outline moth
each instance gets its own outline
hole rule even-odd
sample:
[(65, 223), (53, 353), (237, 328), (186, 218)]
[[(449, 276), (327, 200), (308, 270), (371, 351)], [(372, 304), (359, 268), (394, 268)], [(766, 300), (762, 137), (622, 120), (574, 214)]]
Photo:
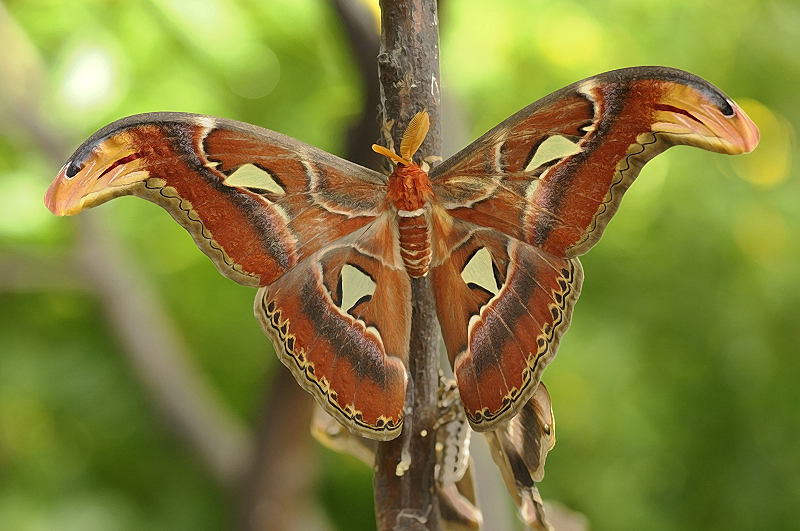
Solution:
[(72, 215), (121, 195), (135, 195), (161, 205), (188, 231), (225, 277), (256, 288), (255, 315), (282, 361), (325, 410), (355, 434), (375, 440), (396, 438), (403, 424), (411, 314), (411, 279), (429, 275), (442, 335), (468, 421), (476, 431), (497, 431), (532, 401), (544, 369), (554, 357), (581, 289), (583, 273), (578, 257), (595, 245), (644, 163), (671, 146), (685, 144), (729, 155), (750, 152), (760, 138), (756, 126), (730, 98), (705, 80), (684, 71), (658, 67), (639, 67), (613, 71), (579, 81), (522, 109), (452, 157), (429, 171), (413, 158), (427, 131), (427, 114), (421, 112), (411, 121), (398, 153), (377, 147), (395, 166), (390, 176), (364, 168), (278, 133), (236, 121), (184, 113), (153, 113), (127, 117), (100, 129), (75, 151), (46, 193), (45, 204), (56, 215)]

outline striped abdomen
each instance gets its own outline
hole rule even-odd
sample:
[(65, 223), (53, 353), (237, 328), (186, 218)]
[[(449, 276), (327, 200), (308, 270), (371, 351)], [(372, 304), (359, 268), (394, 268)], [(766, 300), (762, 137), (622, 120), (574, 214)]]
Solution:
[(398, 226), (401, 255), (407, 272), (412, 277), (420, 277), (425, 275), (428, 271), (431, 260), (431, 244), (430, 233), (424, 210), (420, 209), (412, 212), (402, 210), (398, 210)]

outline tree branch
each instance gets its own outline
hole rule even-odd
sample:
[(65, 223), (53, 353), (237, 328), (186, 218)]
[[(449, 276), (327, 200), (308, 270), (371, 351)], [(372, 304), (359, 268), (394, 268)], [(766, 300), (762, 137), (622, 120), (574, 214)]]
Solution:
[[(406, 403), (406, 414), (402, 434), (397, 439), (378, 445), (374, 483), (378, 529), (384, 531), (396, 529), (437, 531), (441, 528), (438, 500), (435, 490), (434, 467), (436, 462), (434, 425), (438, 411), (437, 404), (439, 331), (428, 276), (412, 280), (412, 325), (409, 355), (410, 378)], [(402, 135), (410, 119), (419, 111), (427, 109), (431, 119), (429, 134), (418, 152), (423, 159), (440, 155), (441, 142), (440, 135), (438, 46), (438, 24), (435, 0), (382, 0), (381, 47), (378, 59), (381, 88), (381, 118), (384, 144), (400, 145)]]

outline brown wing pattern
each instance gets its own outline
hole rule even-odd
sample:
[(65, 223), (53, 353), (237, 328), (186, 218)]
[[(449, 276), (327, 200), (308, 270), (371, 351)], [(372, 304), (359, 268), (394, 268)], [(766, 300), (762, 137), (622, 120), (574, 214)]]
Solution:
[(383, 203), (386, 192), (386, 177), (274, 132), (223, 119), (179, 113), (156, 113), (130, 117), (109, 125), (88, 139), (65, 165), (47, 193), (46, 204), (55, 214), (73, 214), (121, 195), (137, 195), (161, 205), (190, 232), (196, 242), (223, 274), (242, 284), (264, 286), (256, 298), (255, 313), (265, 332), (273, 341), (283, 363), (290, 368), (300, 384), (312, 393), (324, 408), (355, 433), (377, 440), (396, 437), (402, 425), (410, 319), (410, 286)]
[[(163, 206), (190, 234), (223, 274), (240, 283), (260, 287), (255, 306), (256, 316), (284, 362), (325, 409), (356, 434), (383, 441), (396, 437), (403, 421), (411, 308), (410, 280), (401, 256), (397, 217), (385, 177), (278, 133), (233, 121), (184, 113), (153, 113), (125, 118), (98, 131), (75, 152), (46, 194), (46, 205), (57, 215), (73, 214), (121, 195), (137, 195)], [(644, 66), (610, 72), (575, 83), (523, 109), (431, 172), (432, 200), (413, 215), (429, 222), (431, 281), (443, 335), (469, 421), (477, 431), (495, 430), (530, 405), (545, 366), (551, 361), (568, 323), (584, 277), (577, 256), (595, 244), (644, 163), (671, 145), (685, 144), (729, 154), (751, 151), (758, 142), (758, 130), (738, 106), (713, 85), (684, 71)]]
[(385, 191), (385, 177), (278, 133), (230, 120), (180, 113), (152, 113), (125, 118), (98, 131), (81, 146), (63, 168), (49, 190), (46, 199), (49, 208), (57, 214), (73, 214), (121, 195), (137, 195), (161, 205), (190, 232), (197, 244), (212, 260), (224, 275), (246, 285), (266, 285), (324, 246), (364, 226), (376, 217)]
[(599, 240), (606, 225), (618, 207), (623, 194), (647, 161), (672, 145), (685, 144), (723, 153), (736, 154), (753, 150), (758, 140), (758, 131), (741, 109), (721, 91), (701, 78), (679, 70), (654, 67), (639, 67), (610, 72), (581, 81), (554, 93), (515, 114), (456, 155), (432, 171), (431, 178), (434, 190), (441, 203), (453, 216), (480, 226), (495, 228), (557, 256), (574, 256), (584, 253)]
[(260, 289), (256, 297), (255, 313), (263, 329), (272, 340), (282, 361), (293, 373), (300, 384), (315, 396), (327, 411), (354, 433), (373, 439), (388, 440), (398, 435), (402, 425), (407, 376), (406, 371), (410, 330), (411, 300), (410, 280), (404, 269), (391, 266), (393, 260), (372, 254), (380, 232), (374, 232), (354, 243), (351, 237), (327, 247), (292, 269), (272, 284)]
[(568, 327), (574, 304), (580, 292), (583, 276), (579, 260), (554, 257), (526, 243), (513, 239), (498, 231), (465, 225), (463, 242), (452, 250), (450, 257), (431, 270), (431, 279), (444, 341), (470, 423), (478, 431), (492, 430), (500, 423), (513, 417), (534, 393), (544, 369), (554, 356), (561, 337)]
[(546, 520), (543, 503), (535, 483), (543, 480), (545, 460), (548, 452), (555, 446), (555, 427), (550, 397), (544, 383), (540, 383), (535, 393), (522, 409), (517, 417), (485, 434), (493, 459), (499, 468), (507, 488), (515, 503), (523, 520), (532, 529), (552, 530)]
[(709, 83), (684, 71), (646, 67), (609, 72), (571, 85), (523, 109), (431, 172), (431, 182), (436, 198), (432, 226), (435, 241), (432, 272), (438, 316), (446, 345), (470, 423), (478, 431), (492, 430), (515, 415), (531, 399), (545, 366), (554, 358), (561, 335), (566, 331), (582, 280), (582, 269), (576, 257), (594, 245), (644, 163), (671, 145), (686, 144), (730, 154), (752, 151), (758, 140), (758, 130), (736, 104)]

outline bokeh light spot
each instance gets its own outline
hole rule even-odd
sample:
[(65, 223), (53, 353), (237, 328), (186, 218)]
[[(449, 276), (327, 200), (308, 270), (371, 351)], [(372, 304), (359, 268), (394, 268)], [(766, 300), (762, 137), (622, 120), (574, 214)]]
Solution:
[(535, 42), (542, 55), (555, 66), (566, 68), (572, 68), (594, 64), (604, 49), (604, 38), (602, 29), (593, 16), (579, 6), (569, 3), (560, 3), (542, 13), (536, 26), (536, 33)]
[(67, 68), (61, 91), (67, 103), (81, 109), (102, 107), (114, 100), (117, 77), (114, 59), (108, 51), (98, 47), (87, 47), (77, 49), (67, 61)]
[(761, 135), (759, 145), (752, 153), (730, 159), (730, 163), (735, 173), (745, 180), (753, 184), (767, 188), (776, 186), (785, 181), (790, 172), (792, 159), (792, 145), (794, 141), (794, 131), (789, 121), (781, 115), (776, 113), (761, 103), (753, 99), (742, 99), (737, 101), (759, 128)]
[(268, 47), (257, 43), (253, 43), (242, 47), (231, 57), (227, 59), (225, 70), (226, 81), (233, 92), (242, 97), (250, 99), (255, 99), (263, 97), (270, 93), (278, 84), (280, 77), (280, 63), (277, 57)]
[(746, 256), (758, 264), (767, 265), (780, 259), (786, 248), (789, 232), (787, 221), (780, 211), (770, 205), (758, 203), (754, 203), (741, 210), (736, 217), (733, 227), (735, 241)]

